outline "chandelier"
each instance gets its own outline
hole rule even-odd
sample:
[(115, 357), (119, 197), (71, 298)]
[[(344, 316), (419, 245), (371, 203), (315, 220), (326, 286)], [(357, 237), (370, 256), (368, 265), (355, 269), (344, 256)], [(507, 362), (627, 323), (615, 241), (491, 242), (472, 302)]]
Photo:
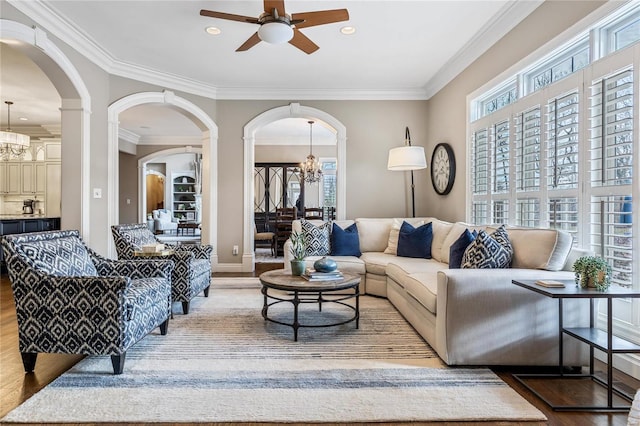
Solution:
[(10, 108), (13, 102), (9, 101), (5, 101), (8, 109), (7, 131), (0, 131), (0, 155), (7, 160), (11, 155), (16, 156), (21, 156), (28, 149), (30, 142), (30, 136), (11, 131), (10, 120)]
[(318, 162), (312, 152), (312, 127), (315, 121), (308, 121), (310, 128), (310, 152), (305, 161), (300, 164), (302, 177), (303, 180), (308, 183), (314, 183), (318, 182), (321, 178), (322, 172), (319, 161)]

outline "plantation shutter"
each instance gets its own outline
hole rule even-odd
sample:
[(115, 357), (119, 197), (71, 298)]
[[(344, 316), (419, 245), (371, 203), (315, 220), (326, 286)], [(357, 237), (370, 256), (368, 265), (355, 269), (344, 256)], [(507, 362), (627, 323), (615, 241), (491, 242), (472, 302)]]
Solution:
[(590, 128), (591, 132), (591, 184), (590, 229), (591, 248), (598, 255), (606, 259), (612, 268), (612, 282), (630, 288), (633, 283), (633, 251), (632, 200), (633, 168), (634, 108), (633, 69), (627, 69), (592, 83), (591, 90)]

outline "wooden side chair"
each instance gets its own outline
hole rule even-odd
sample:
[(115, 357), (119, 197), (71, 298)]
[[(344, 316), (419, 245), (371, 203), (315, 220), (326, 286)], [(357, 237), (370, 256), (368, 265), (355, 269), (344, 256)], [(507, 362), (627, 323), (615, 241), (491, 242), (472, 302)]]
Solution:
[(259, 243), (267, 242), (269, 244), (271, 251), (271, 256), (275, 256), (275, 232), (258, 232), (256, 225), (254, 221), (254, 251)]
[(308, 208), (304, 208), (304, 219), (309, 220), (323, 220), (324, 218), (324, 210), (322, 207), (314, 208), (310, 208), (312, 207)]

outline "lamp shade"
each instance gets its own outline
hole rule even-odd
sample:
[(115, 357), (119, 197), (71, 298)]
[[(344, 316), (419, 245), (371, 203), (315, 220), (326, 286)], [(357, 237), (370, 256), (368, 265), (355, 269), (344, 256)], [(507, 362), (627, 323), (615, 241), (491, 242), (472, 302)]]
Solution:
[(281, 44), (287, 42), (293, 38), (293, 30), (290, 25), (285, 22), (273, 21), (275, 22), (269, 22), (262, 24), (258, 30), (258, 35), (261, 40), (271, 44)]
[(423, 169), (427, 167), (424, 148), (420, 146), (403, 146), (401, 147), (394, 148), (389, 151), (388, 162), (388, 170), (397, 171), (403, 171)]

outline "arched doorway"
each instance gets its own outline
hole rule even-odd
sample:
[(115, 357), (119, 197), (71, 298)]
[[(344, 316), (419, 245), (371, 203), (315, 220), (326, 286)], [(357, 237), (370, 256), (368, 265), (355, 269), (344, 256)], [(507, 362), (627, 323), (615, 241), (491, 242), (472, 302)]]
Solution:
[[(116, 202), (119, 189), (118, 153), (119, 149), (118, 145), (119, 125), (118, 117), (121, 112), (138, 105), (147, 104), (160, 104), (169, 105), (189, 116), (192, 120), (202, 131), (202, 195), (202, 243), (213, 245), (212, 266), (217, 264), (217, 151), (218, 128), (214, 121), (200, 108), (186, 99), (176, 96), (171, 90), (161, 92), (145, 92), (130, 95), (115, 102), (108, 107), (109, 126), (108, 139), (109, 148), (107, 161), (110, 172), (110, 177), (107, 192), (108, 203), (110, 207), (109, 220), (110, 225), (118, 223), (118, 207)], [(145, 180), (143, 175), (138, 179), (139, 187), (144, 184)], [(111, 254), (115, 251), (112, 244), (109, 249)], [(177, 149), (184, 153), (184, 148)], [(140, 218), (145, 218), (143, 213)], [(139, 189), (139, 194), (143, 193)]]
[(337, 119), (324, 111), (314, 108), (300, 105), (296, 102), (286, 106), (274, 108), (259, 115), (245, 125), (243, 138), (244, 142), (244, 198), (243, 221), (244, 225), (242, 271), (247, 272), (253, 271), (255, 264), (255, 254), (253, 250), (253, 236), (254, 171), (256, 131), (264, 126), (275, 121), (287, 118), (304, 118), (312, 120), (319, 120), (325, 122), (336, 130), (337, 193), (336, 200), (336, 219), (344, 219), (346, 215), (346, 183), (344, 177), (346, 173), (346, 127)]
[(90, 159), (89, 153), (90, 145), (90, 95), (79, 73), (67, 57), (48, 37), (47, 33), (38, 27), (32, 27), (13, 21), (1, 19), (0, 24), (0, 41), (10, 43), (11, 47), (23, 53), (36, 63), (50, 80), (60, 95), (61, 99), (61, 124), (63, 131), (61, 135), (62, 186), (61, 191), (61, 228), (66, 229), (78, 229), (86, 242), (90, 243), (90, 198), (89, 181)]

